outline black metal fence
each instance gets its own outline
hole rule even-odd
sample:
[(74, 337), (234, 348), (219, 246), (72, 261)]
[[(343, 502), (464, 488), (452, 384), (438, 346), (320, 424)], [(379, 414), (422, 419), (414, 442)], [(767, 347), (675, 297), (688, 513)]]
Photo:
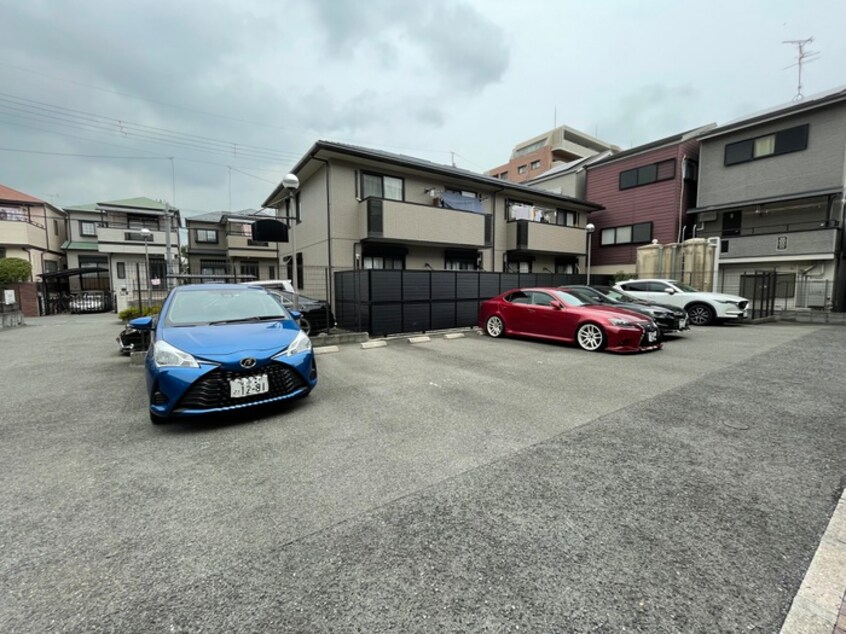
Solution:
[[(335, 273), (335, 314), (339, 327), (349, 330), (362, 331), (379, 336), (398, 333), (416, 332), (476, 326), (480, 303), (512, 288), (535, 286), (557, 286), (586, 283), (586, 275), (539, 273), (503, 273), (463, 271), (358, 270)], [(611, 276), (591, 275), (591, 284), (612, 284)]]

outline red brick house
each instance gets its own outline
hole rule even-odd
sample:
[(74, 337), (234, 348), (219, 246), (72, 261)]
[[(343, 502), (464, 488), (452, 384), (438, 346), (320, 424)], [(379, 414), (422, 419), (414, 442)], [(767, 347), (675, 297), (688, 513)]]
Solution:
[(586, 199), (605, 207), (591, 214), (590, 221), (596, 228), (591, 237), (592, 273), (612, 274), (621, 271), (635, 273), (636, 248), (656, 240), (661, 244), (674, 243), (691, 236), (692, 224), (686, 220), (686, 210), (695, 206), (697, 169), (699, 150), (698, 137), (715, 126), (711, 124), (623, 151), (587, 166)]

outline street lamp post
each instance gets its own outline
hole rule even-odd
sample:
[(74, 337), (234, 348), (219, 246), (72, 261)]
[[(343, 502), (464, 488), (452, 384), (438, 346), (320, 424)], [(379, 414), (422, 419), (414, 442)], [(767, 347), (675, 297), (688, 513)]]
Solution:
[(152, 288), (150, 270), (150, 266), (148, 246), (148, 242), (152, 236), (152, 232), (148, 228), (144, 227), (140, 231), (144, 241), (146, 272), (146, 278), (148, 289), (148, 303), (149, 307), (152, 307)]
[(591, 250), (592, 234), (595, 230), (595, 225), (591, 223), (587, 223), (585, 227), (587, 238), (587, 244), (586, 267), (587, 271), (586, 276), (586, 284), (590, 286), (591, 264)]
[[(292, 269), (292, 284), (294, 288), (294, 306), (295, 310), (299, 310), (299, 279), (297, 263), (297, 254), (295, 236), (295, 225), (297, 221), (297, 217), (296, 200), (295, 195), (300, 185), (298, 177), (290, 173), (282, 178), (283, 187), (288, 191), (288, 197), (286, 205), (287, 212), (285, 218), (289, 228), (289, 233), (292, 249), (291, 257)], [(292, 203), (294, 208), (292, 213)]]

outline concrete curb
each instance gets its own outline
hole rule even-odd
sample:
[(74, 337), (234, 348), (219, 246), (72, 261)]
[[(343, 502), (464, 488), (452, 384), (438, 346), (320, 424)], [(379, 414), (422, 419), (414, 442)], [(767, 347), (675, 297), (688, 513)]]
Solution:
[(846, 587), (846, 491), (844, 491), (836, 507), (823, 537), (793, 602), (779, 634), (832, 634), (837, 626)]
[(371, 349), (378, 348), (387, 347), (387, 341), (383, 340), (373, 340), (371, 341), (367, 341), (360, 344), (361, 349)]
[(324, 346), (312, 348), (315, 355), (319, 355), (332, 353), (336, 353), (340, 351), (340, 348), (336, 345), (327, 345), (329, 346)]
[(416, 344), (425, 343), (431, 342), (431, 337), (427, 336), (417, 336), (408, 338), (408, 343), (412, 344)]

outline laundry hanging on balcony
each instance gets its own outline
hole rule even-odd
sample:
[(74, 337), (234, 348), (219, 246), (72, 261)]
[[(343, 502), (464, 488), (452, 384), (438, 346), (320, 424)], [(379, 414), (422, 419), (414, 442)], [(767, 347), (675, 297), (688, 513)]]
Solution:
[(441, 206), (445, 208), (463, 211), (467, 211), (477, 213), (485, 213), (480, 200), (474, 197), (465, 196), (459, 193), (451, 192), (448, 191), (441, 194)]

